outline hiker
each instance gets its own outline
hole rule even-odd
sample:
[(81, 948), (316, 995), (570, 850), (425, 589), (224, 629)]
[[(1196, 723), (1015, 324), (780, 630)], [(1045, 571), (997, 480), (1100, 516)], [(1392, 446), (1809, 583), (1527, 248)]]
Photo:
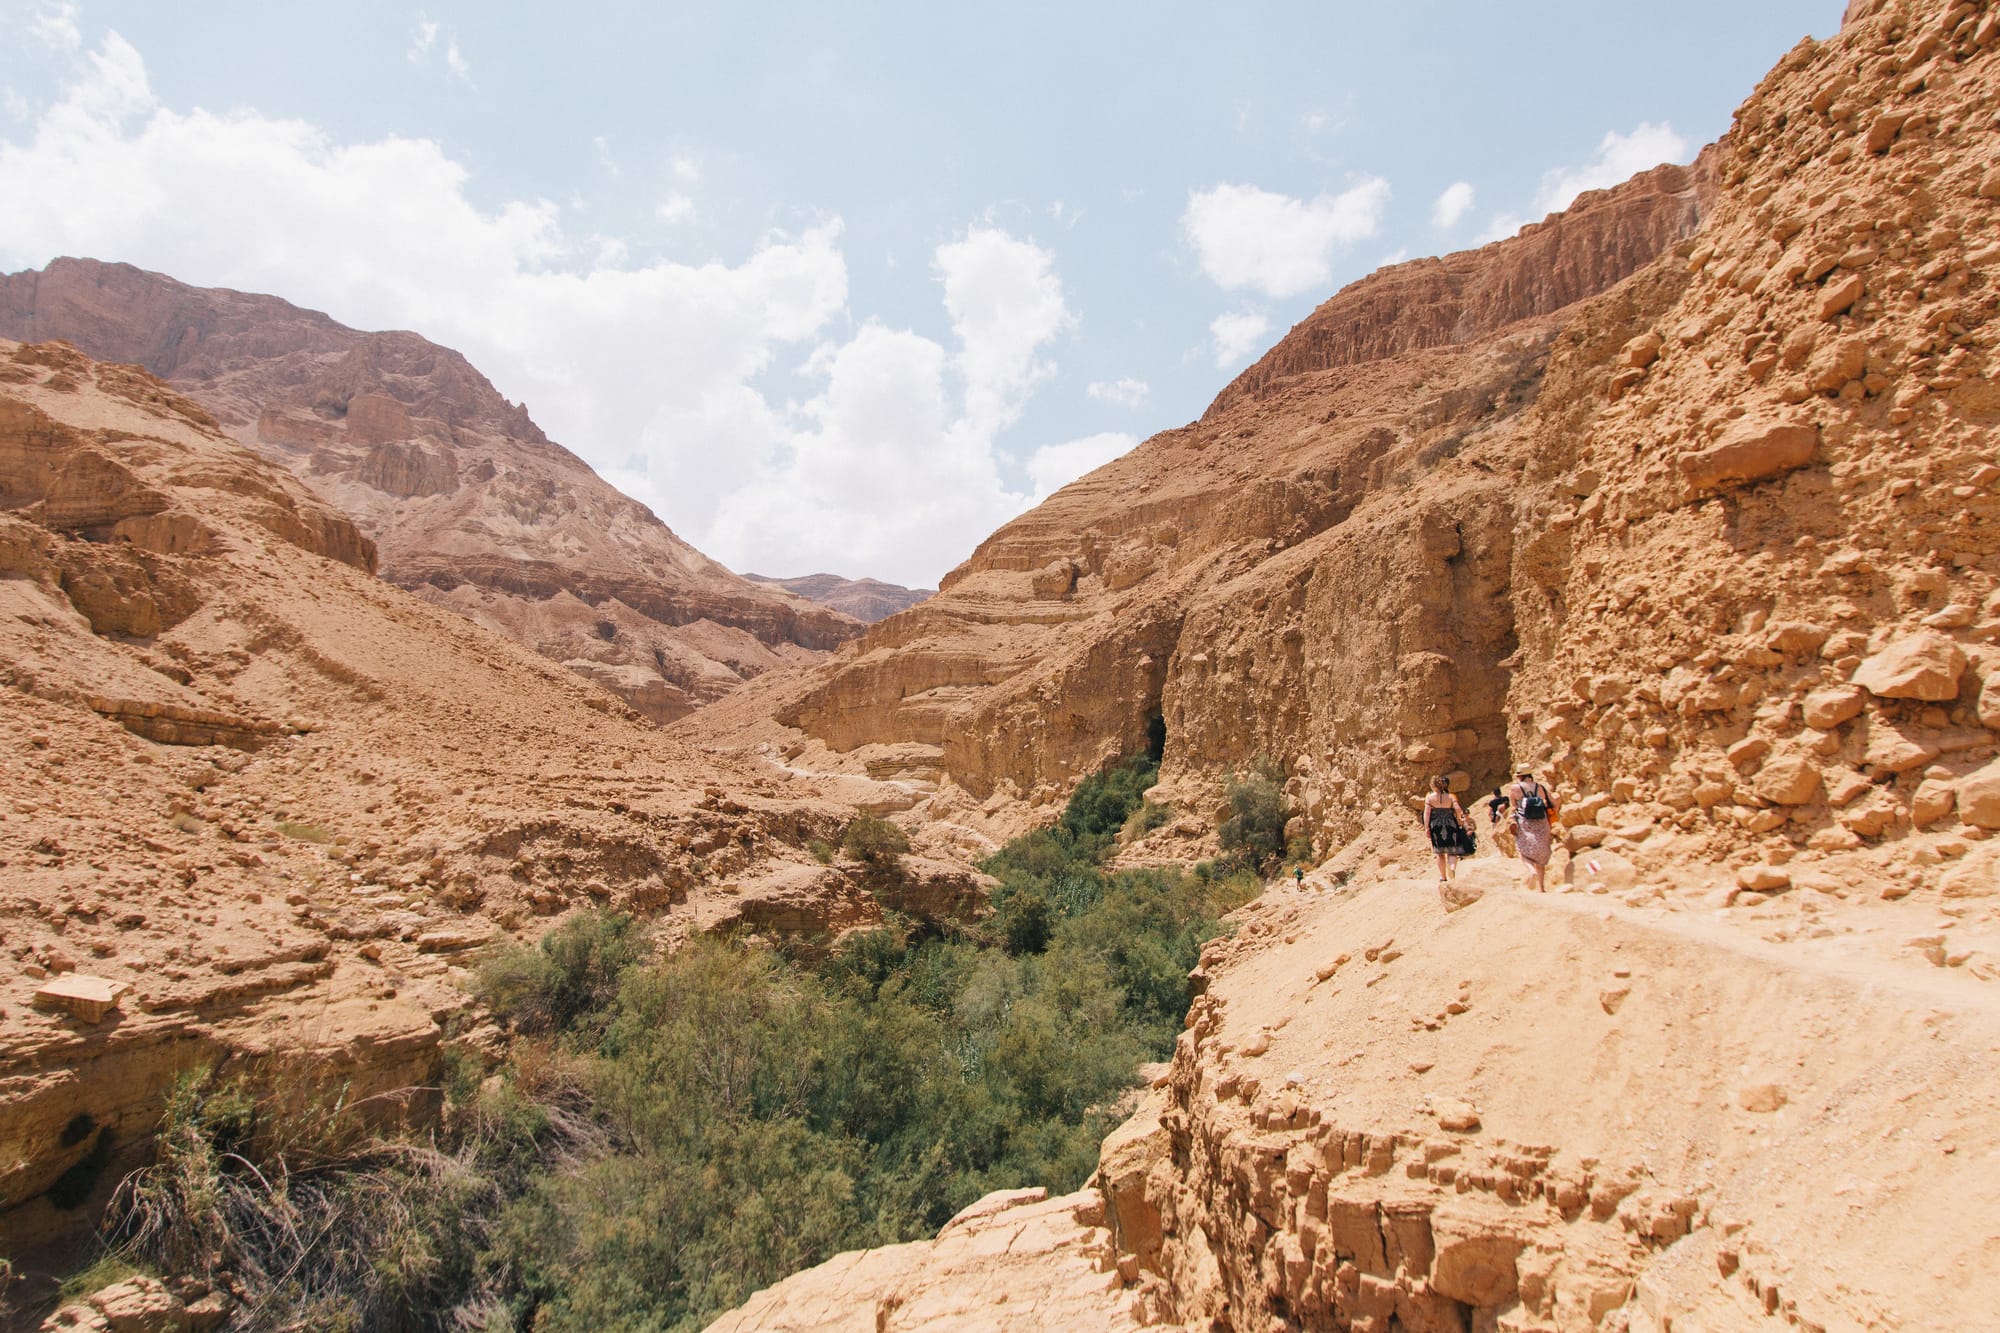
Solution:
[(1441, 887), (1453, 877), (1459, 857), (1472, 851), (1471, 826), (1458, 800), (1450, 791), (1448, 777), (1438, 775), (1431, 783), (1432, 790), (1424, 797), (1422, 821), (1436, 856)]
[(1294, 872), (1295, 886), (1302, 891), (1305, 875), (1302, 865), (1295, 865)]
[(1513, 831), (1518, 854), (1523, 863), (1523, 887), (1539, 892), (1546, 892), (1546, 868), (1552, 853), (1552, 824), (1558, 812), (1558, 803), (1552, 790), (1535, 780), (1531, 771), (1524, 769), (1517, 772), (1516, 780), (1503, 789), (1513, 813)]
[(1489, 818), (1489, 824), (1495, 847), (1505, 856), (1512, 860), (1518, 854), (1512, 826), (1511, 807), (1504, 788), (1496, 788), (1495, 794), (1486, 801)]

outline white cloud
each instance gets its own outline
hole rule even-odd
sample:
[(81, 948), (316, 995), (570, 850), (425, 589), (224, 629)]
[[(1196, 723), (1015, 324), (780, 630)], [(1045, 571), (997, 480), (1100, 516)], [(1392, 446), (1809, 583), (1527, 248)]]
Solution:
[(1218, 369), (1231, 370), (1246, 360), (1261, 346), (1271, 327), (1269, 318), (1261, 313), (1249, 310), (1225, 313), (1216, 317), (1210, 326), (1214, 349), (1214, 360)]
[(1543, 214), (1563, 210), (1582, 192), (1617, 185), (1637, 173), (1668, 162), (1682, 162), (1687, 156), (1690, 144), (1667, 123), (1640, 123), (1629, 136), (1609, 131), (1601, 141), (1597, 153), (1587, 162), (1577, 167), (1555, 168), (1545, 174), (1534, 207)]
[(464, 57), (457, 43), (455, 31), (446, 28), (438, 21), (430, 19), (424, 11), (419, 11), (411, 32), (410, 44), (405, 53), (410, 63), (422, 66), (427, 65), (443, 37), (443, 60), (448, 78), (469, 86), (473, 83), (469, 62)]
[(1310, 202), (1244, 185), (1225, 184), (1191, 193), (1181, 221), (1205, 273), (1226, 290), (1253, 289), (1273, 298), (1288, 297), (1330, 282), (1332, 253), (1376, 234), (1391, 190), (1385, 180), (1370, 177), (1337, 195), (1321, 195)]
[(607, 174), (615, 178), (622, 174), (620, 166), (611, 148), (607, 137), (602, 135), (593, 136), (592, 143), (599, 164)]
[(441, 32), (441, 24), (429, 19), (420, 11), (411, 33), (411, 43), (406, 52), (407, 59), (413, 64), (422, 64), (427, 60)]
[(1474, 239), (1473, 245), (1482, 246), (1492, 242), (1512, 238), (1528, 221), (1518, 215), (1510, 213), (1497, 213), (1491, 217), (1487, 225)]
[(29, 30), (37, 39), (53, 49), (74, 52), (82, 47), (82, 37), (79, 24), (80, 6), (73, 0), (56, 0), (56, 2), (44, 5), (29, 23)]
[[(999, 434), (1051, 372), (1049, 347), (1075, 324), (1050, 252), (990, 226), (974, 227), (933, 254), (949, 343), (866, 320), (843, 327), (849, 284), (838, 219), (766, 237), (736, 262), (631, 264), (624, 239), (566, 228), (567, 211), (544, 199), (474, 204), (469, 170), (430, 140), (395, 138), (344, 144), (302, 121), (164, 107), (151, 91), (140, 54), (115, 33), (85, 57), (77, 80), (27, 128), (0, 141), (0, 271), (41, 265), (60, 253), (128, 261), (197, 284), (272, 292), (361, 328), (410, 328), (465, 353), (510, 399), (526, 401), (542, 426), (709, 553), (733, 567), (792, 574), (818, 568), (926, 585), (1040, 493), (1108, 455), (1057, 445), (1029, 462), (1029, 490), (1005, 482)], [(800, 367), (815, 385), (803, 404), (765, 395), (759, 376)]]
[(1450, 185), (1439, 195), (1433, 206), (1432, 219), (1434, 226), (1441, 229), (1453, 228), (1469, 210), (1474, 202), (1475, 190), (1471, 183), (1460, 181)]
[(695, 203), (689, 196), (679, 193), (674, 193), (669, 195), (656, 206), (655, 213), (663, 222), (670, 224), (678, 224), (691, 220), (695, 212)]
[(1129, 377), (1125, 377), (1111, 382), (1100, 381), (1089, 383), (1086, 391), (1089, 397), (1097, 401), (1124, 408), (1136, 408), (1147, 399), (1150, 389), (1146, 381)]
[(671, 159), (670, 170), (677, 179), (690, 184), (697, 182), (701, 175), (699, 166), (694, 158), (685, 154), (677, 154)]
[(970, 422), (989, 434), (1013, 423), (1026, 392), (1053, 373), (1053, 366), (1037, 358), (1037, 350), (1072, 323), (1050, 253), (993, 227), (975, 227), (961, 240), (939, 246), (935, 258), (945, 304), (961, 347), (956, 363), (966, 382), (965, 414)]
[(1100, 433), (1070, 441), (1042, 446), (1029, 458), (1026, 470), (1034, 490), (1034, 499), (1039, 502), (1071, 482), (1129, 451), (1138, 443), (1134, 436), (1123, 433)]
[(9, 118), (18, 122), (28, 120), (32, 114), (32, 108), (29, 102), (16, 90), (10, 87), (0, 94), (0, 102)]

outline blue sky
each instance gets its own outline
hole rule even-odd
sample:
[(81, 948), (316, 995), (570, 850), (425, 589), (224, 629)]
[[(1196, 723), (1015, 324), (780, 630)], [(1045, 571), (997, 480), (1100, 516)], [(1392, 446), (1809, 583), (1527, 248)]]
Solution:
[(146, 4), (0, 0), (0, 268), (15, 271), (66, 253), (133, 262), (194, 283), (270, 291), (362, 328), (409, 327), (463, 351), (551, 432), (710, 554), (737, 568), (782, 576), (819, 570), (929, 584), (1006, 517), (1148, 434), (1192, 419), (1227, 380), (1333, 290), (1388, 260), (1462, 249), (1661, 160), (1690, 158), (1793, 42), (1837, 27), (1841, 0), (1692, 3), (1097, 5), (782, 4), (762, 5)]

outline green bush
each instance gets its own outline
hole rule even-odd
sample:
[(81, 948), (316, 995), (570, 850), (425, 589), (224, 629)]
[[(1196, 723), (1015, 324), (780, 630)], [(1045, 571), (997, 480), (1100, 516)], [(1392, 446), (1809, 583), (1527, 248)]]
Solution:
[(1132, 813), (1142, 804), (1144, 792), (1158, 781), (1158, 762), (1145, 756), (1136, 756), (1110, 766), (1079, 783), (1061, 815), (1060, 826), (1078, 841), (1107, 842), (1119, 833)]
[(911, 849), (908, 837), (897, 825), (873, 815), (862, 814), (850, 821), (842, 835), (842, 850), (851, 857), (875, 866), (890, 865)]
[(542, 938), (538, 946), (513, 946), (486, 959), (476, 972), (475, 995), (518, 1030), (531, 1033), (561, 1032), (606, 1008), (616, 993), (621, 973), (650, 953), (650, 945), (629, 916), (588, 910), (574, 915)]
[(1218, 829), (1219, 842), (1228, 863), (1269, 875), (1285, 854), (1284, 830), (1287, 819), (1283, 796), (1281, 771), (1260, 755), (1247, 775), (1231, 775), (1225, 785), (1225, 796), (1232, 812)]
[[(759, 1288), (841, 1250), (927, 1237), (959, 1209), (993, 1189), (1039, 1184), (1069, 1192), (1089, 1178), (1115, 1105), (1142, 1061), (1169, 1053), (1188, 1001), (1186, 976), (1222, 913), (1257, 887), (1254, 877), (1153, 870), (1107, 873), (1100, 862), (1118, 830), (1141, 813), (1150, 765), (1121, 764), (1087, 783), (1059, 822), (1011, 842), (986, 863), (999, 881), (992, 920), (976, 928), (895, 919), (810, 958), (704, 939), (657, 958), (629, 918), (579, 913), (533, 946), (495, 953), (477, 970), (478, 993), (517, 1033), (496, 1078), (454, 1046), (441, 1076), (447, 1099), (442, 1123), (427, 1135), (374, 1136), (341, 1100), (252, 1092), (248, 1083), (192, 1078), (175, 1091), (155, 1163), (121, 1185), (112, 1236), (117, 1259), (164, 1272), (231, 1271), (273, 1326), (367, 1329), (697, 1330)], [(893, 863), (908, 843), (893, 825), (863, 815), (850, 824), (843, 848), (868, 864)]]

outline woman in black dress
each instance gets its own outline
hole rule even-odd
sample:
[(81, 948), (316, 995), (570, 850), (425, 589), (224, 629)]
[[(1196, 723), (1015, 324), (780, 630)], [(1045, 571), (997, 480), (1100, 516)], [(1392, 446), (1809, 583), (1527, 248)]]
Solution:
[(1433, 779), (1431, 792), (1424, 799), (1422, 821), (1436, 856), (1441, 886), (1454, 877), (1458, 858), (1473, 851), (1470, 823), (1457, 798), (1451, 793), (1448, 779), (1442, 775)]

